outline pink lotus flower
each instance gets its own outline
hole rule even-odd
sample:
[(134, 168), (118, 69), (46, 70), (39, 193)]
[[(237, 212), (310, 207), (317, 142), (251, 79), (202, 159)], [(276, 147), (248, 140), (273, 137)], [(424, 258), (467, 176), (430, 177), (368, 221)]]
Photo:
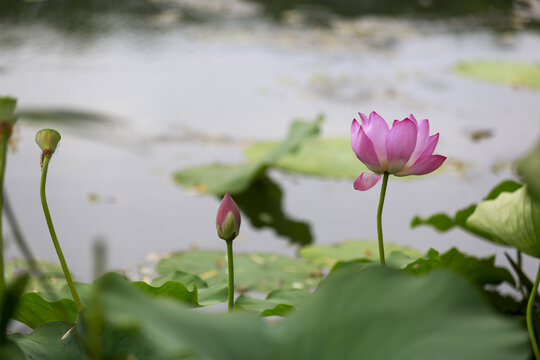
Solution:
[(369, 117), (359, 112), (362, 122), (362, 126), (354, 119), (351, 126), (351, 142), (352, 148), (359, 160), (363, 162), (374, 174), (367, 172), (360, 174), (354, 182), (354, 189), (362, 191), (370, 189), (378, 182), (382, 174), (388, 173), (396, 176), (423, 175), (438, 169), (447, 157), (439, 155), (432, 155), (438, 142), (439, 134), (429, 136), (429, 121), (425, 118), (418, 123), (413, 114), (401, 121), (395, 120), (390, 130), (384, 119), (375, 112), (372, 112)]
[(241, 219), (240, 212), (238, 207), (230, 195), (226, 193), (219, 206), (216, 218), (216, 225), (218, 236), (222, 239), (227, 241), (234, 240), (238, 236), (240, 227)]

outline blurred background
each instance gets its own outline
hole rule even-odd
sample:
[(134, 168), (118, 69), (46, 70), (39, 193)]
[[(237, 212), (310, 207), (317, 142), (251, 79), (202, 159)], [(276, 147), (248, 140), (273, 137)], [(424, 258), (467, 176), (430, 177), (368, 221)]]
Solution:
[[(271, 1), (267, 0), (1, 0), (0, 5), (0, 95), (17, 96), (23, 116), (17, 124), (7, 166), (6, 189), (15, 214), (34, 253), (41, 258), (57, 261), (39, 201), (40, 152), (33, 139), (37, 130), (46, 126), (58, 129), (64, 137), (48, 171), (48, 198), (55, 226), (70, 267), (78, 279), (91, 279), (92, 243), (101, 238), (107, 245), (109, 269), (134, 269), (158, 253), (196, 248), (223, 249), (224, 243), (216, 236), (215, 219), (219, 198), (176, 183), (174, 173), (190, 167), (216, 163), (232, 164), (246, 162), (246, 150), (260, 142), (285, 139), (293, 119), (312, 119), (323, 114), (322, 138), (340, 139), (341, 154), (356, 160), (348, 145), (351, 119), (375, 110), (389, 122), (410, 115), (430, 119), (431, 133), (441, 132), (437, 153), (449, 156), (444, 169), (431, 176), (390, 180), (383, 221), (386, 241), (408, 245), (422, 251), (432, 247), (443, 251), (455, 246), (468, 253), (482, 255), (498, 254), (498, 263), (504, 263), (503, 248), (481, 241), (457, 229), (442, 235), (427, 227), (409, 228), (412, 217), (444, 211), (451, 213), (483, 198), (494, 185), (505, 178), (515, 178), (514, 163), (530, 149), (540, 135), (540, 1), (530, 0), (338, 0), (330, 2), (318, 0)], [(353, 178), (310, 176), (270, 168), (267, 174), (283, 216), (301, 228), (301, 235), (279, 234), (268, 219), (257, 225), (256, 219), (244, 219), (236, 251), (261, 251), (294, 255), (300, 243), (328, 244), (350, 239), (376, 239), (376, 209), (380, 187), (364, 192), (353, 191)], [(7, 252), (9, 258), (21, 257), (8, 233)], [(249, 199), (257, 202), (256, 192)]]

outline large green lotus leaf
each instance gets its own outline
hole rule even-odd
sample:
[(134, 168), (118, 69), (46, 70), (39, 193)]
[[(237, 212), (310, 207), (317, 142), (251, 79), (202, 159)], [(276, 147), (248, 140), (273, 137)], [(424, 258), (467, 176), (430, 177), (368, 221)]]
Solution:
[(27, 360), (27, 358), (24, 353), (19, 347), (16, 343), (10, 341), (0, 346), (0, 360)]
[(540, 257), (540, 203), (533, 200), (528, 193), (525, 185), (519, 189), (511, 193), (501, 193), (498, 197), (493, 200), (487, 200), (478, 204), (466, 223), (468, 227), (488, 234), (502, 243), (516, 248), (521, 251), (535, 257)]
[(453, 248), (442, 254), (432, 248), (422, 257), (407, 265), (404, 270), (410, 273), (421, 274), (438, 269), (449, 269), (457, 272), (482, 289), (486, 285), (498, 285), (505, 282), (515, 286), (515, 280), (507, 269), (495, 266), (495, 256), (491, 256), (486, 258), (478, 258), (464, 254), (455, 248)]
[(33, 292), (22, 295), (18, 308), (13, 318), (16, 320), (21, 322), (34, 329), (46, 323), (55, 321), (74, 322), (76, 321), (78, 312), (75, 304), (73, 300), (69, 298), (65, 298), (55, 301), (50, 301), (45, 299), (37, 293), (31, 293)]
[(343, 271), (323, 282), (313, 297), (282, 323), (287, 330), (282, 335), (288, 340), (290, 352), (287, 359), (320, 359), (427, 359), (525, 359), (530, 351), (526, 342), (526, 333), (519, 323), (495, 315), (486, 305), (482, 298), (467, 281), (455, 274), (443, 271), (435, 271), (419, 277), (412, 277), (399, 271), (377, 266), (370, 266), (361, 270)]
[(195, 275), (180, 271), (176, 271), (156, 279), (150, 284), (140, 281), (130, 283), (148, 294), (155, 297), (168, 297), (196, 307), (199, 306), (208, 306), (219, 302), (223, 302), (227, 300), (228, 292), (225, 284), (216, 284), (210, 288), (206, 282)]
[(62, 339), (66, 333), (74, 328), (75, 324), (68, 322), (50, 322), (41, 326), (27, 336), (16, 334), (12, 338), (26, 355), (28, 360), (63, 360), (86, 359), (81, 350), (76, 336), (68, 336)]
[(273, 291), (267, 295), (266, 299), (261, 299), (250, 296), (246, 294), (241, 294), (237, 299), (235, 303), (235, 308), (240, 308), (246, 310), (259, 312), (263, 316), (284, 316), (294, 309), (312, 294), (307, 290), (301, 289), (279, 290)]
[(102, 287), (104, 291), (102, 297), (106, 323), (129, 336), (141, 336), (149, 346), (160, 349), (164, 353), (220, 360), (265, 359), (350, 359), (393, 360), (407, 359), (424, 360), (489, 360), (525, 360), (530, 354), (527, 332), (517, 321), (495, 314), (471, 284), (456, 274), (445, 271), (436, 271), (420, 276), (412, 276), (392, 269), (372, 266), (360, 271), (341, 271), (322, 283), (318, 290), (287, 318), (276, 324), (268, 324), (258, 317), (243, 313), (215, 314), (190, 311), (172, 301), (151, 299), (127, 284), (121, 277), (111, 274), (104, 277)]
[(528, 186), (528, 190), (530, 194), (536, 201), (540, 201), (540, 142), (526, 157), (519, 162), (518, 167), (518, 172), (522, 177), (524, 181)]
[[(492, 232), (487, 232), (475, 227), (468, 226), (467, 222), (468, 218), (472, 215), (478, 205), (474, 204), (466, 208), (458, 210), (453, 217), (449, 215), (442, 213), (435, 214), (427, 218), (423, 218), (418, 216), (414, 217), (411, 223), (412, 228), (423, 225), (428, 225), (439, 231), (444, 232), (456, 227), (462, 228), (464, 230), (477, 236), (489, 241), (503, 244), (498, 237), (493, 236)], [(484, 200), (491, 200), (496, 198), (501, 194), (506, 192), (510, 193), (520, 189), (523, 185), (511, 180), (506, 180), (495, 186)]]
[[(337, 262), (345, 262), (357, 259), (365, 259), (378, 262), (379, 258), (378, 242), (369, 240), (350, 240), (344, 242), (326, 245), (310, 245), (300, 248), (299, 252), (300, 256), (316, 264), (330, 268), (334, 266)], [(389, 254), (395, 251), (405, 255), (414, 260), (423, 255), (418, 250), (405, 246), (389, 243), (385, 243), (385, 252)]]
[[(316, 138), (307, 140), (299, 147), (298, 151), (290, 153), (284, 156), (277, 162), (276, 166), (281, 170), (315, 176), (348, 179), (354, 179), (362, 172), (367, 171), (367, 168), (356, 157), (353, 151), (351, 150), (350, 139), (346, 138), (336, 138), (322, 139)], [(247, 157), (252, 161), (257, 161), (278, 146), (280, 142), (263, 142), (256, 143), (248, 147), (245, 152)]]
[(232, 165), (215, 164), (206, 166), (184, 169), (177, 172), (174, 176), (176, 182), (183, 186), (194, 189), (199, 192), (208, 193), (220, 196), (228, 192), (233, 195), (247, 190), (251, 184), (259, 178), (264, 176), (267, 168), (276, 164), (280, 158), (289, 153), (296, 150), (306, 140), (318, 134), (320, 124), (324, 118), (320, 116), (311, 122), (296, 121), (292, 123), (288, 136), (285, 140), (254, 162)]
[[(275, 254), (255, 253), (235, 253), (234, 257), (235, 273), (235, 290), (246, 290), (260, 292), (268, 292), (278, 289), (290, 289), (294, 288), (307, 289), (314, 287), (323, 278), (319, 267), (304, 260)], [(160, 261), (157, 266), (159, 273), (165, 275), (178, 270), (195, 274), (208, 283), (210, 287), (227, 282), (227, 262), (226, 253), (222, 251), (197, 250), (177, 253)]]
[(540, 65), (515, 62), (491, 61), (472, 61), (470, 62), (464, 62), (460, 63), (455, 66), (455, 71), (459, 74), (473, 78), (489, 82), (519, 87), (524, 87), (532, 89), (540, 89)]
[[(154, 297), (167, 297), (195, 307), (206, 306), (227, 300), (227, 288), (225, 284), (216, 284), (208, 288), (207, 283), (195, 275), (178, 271), (156, 279), (150, 284), (141, 281), (131, 282), (131, 285)], [(75, 322), (78, 316), (77, 307), (72, 299), (70, 289), (66, 286), (56, 294), (41, 294), (32, 292), (24, 294), (21, 298), (13, 318), (34, 329), (46, 323), (55, 321), (68, 322)], [(76, 289), (84, 306), (88, 306), (92, 288), (91, 284), (75, 282)]]

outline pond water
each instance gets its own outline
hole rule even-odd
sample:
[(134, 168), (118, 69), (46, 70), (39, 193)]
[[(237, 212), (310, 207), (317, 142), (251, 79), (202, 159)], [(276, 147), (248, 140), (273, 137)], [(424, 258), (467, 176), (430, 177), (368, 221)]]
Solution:
[[(343, 17), (343, 4), (333, 12), (320, 10), (320, 4), (310, 4), (305, 12), (283, 5), (274, 9), (269, 3), (226, 1), (201, 3), (180, 1), (148, 16), (134, 14), (132, 19), (109, 13), (88, 24), (61, 15), (38, 22), (27, 20), (25, 11), (6, 9), (0, 27), (0, 93), (18, 97), (21, 109), (70, 109), (104, 114), (115, 121), (76, 126), (68, 122), (31, 122), (23, 119), (16, 128), (16, 150), (9, 155), (6, 184), (15, 212), (35, 255), (56, 261), (39, 200), (39, 150), (33, 141), (37, 129), (55, 126), (64, 136), (49, 168), (48, 197), (57, 232), (72, 271), (81, 279), (90, 279), (93, 241), (106, 240), (109, 269), (135, 268), (150, 253), (187, 249), (225, 247), (215, 234), (216, 198), (187, 191), (175, 184), (171, 174), (182, 168), (212, 162), (232, 163), (244, 160), (243, 148), (252, 141), (284, 138), (292, 118), (310, 119), (324, 112), (323, 136), (349, 136), (350, 123), (357, 113), (375, 110), (389, 121), (412, 113), (418, 118), (429, 118), (433, 132), (441, 132), (437, 153), (449, 156), (444, 172), (408, 181), (390, 179), (384, 217), (386, 241), (407, 244), (423, 251), (431, 247), (442, 250), (456, 246), (466, 252), (481, 255), (498, 254), (498, 263), (504, 263), (503, 249), (456, 230), (441, 235), (428, 228), (409, 228), (412, 217), (443, 211), (451, 213), (481, 199), (493, 185), (514, 175), (509, 164), (525, 153), (540, 136), (540, 93), (534, 90), (482, 83), (453, 73), (455, 63), (470, 60), (506, 60), (540, 63), (540, 33), (516, 20), (497, 23), (498, 16), (460, 19), (440, 17), (436, 11), (424, 16), (390, 17), (391, 11), (361, 10)], [(364, 193), (353, 191), (352, 181), (318, 179), (272, 171), (269, 176), (283, 188), (285, 211), (293, 218), (310, 223), (315, 243), (331, 243), (354, 238), (376, 239), (375, 214), (379, 188)], [(267, 251), (294, 255), (296, 248), (269, 230), (258, 231), (244, 220), (236, 251)], [(493, 135), (473, 142), (469, 133), (481, 130)], [(12, 241), (6, 250), (10, 257), (20, 256)], [(526, 259), (526, 268), (537, 268), (532, 259)], [(443, 15), (459, 10), (441, 10)]]

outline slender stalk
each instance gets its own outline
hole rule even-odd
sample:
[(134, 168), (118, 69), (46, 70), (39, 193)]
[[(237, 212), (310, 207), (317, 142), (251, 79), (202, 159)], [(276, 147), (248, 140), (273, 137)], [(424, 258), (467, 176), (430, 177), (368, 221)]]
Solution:
[(48, 167), (50, 159), (50, 155), (45, 155), (43, 158), (41, 182), (40, 187), (40, 192), (43, 209), (52, 240), (59, 259), (61, 264), (62, 269), (73, 298), (77, 307), (78, 311), (81, 311), (83, 308), (82, 304), (76, 290), (72, 279), (69, 270), (59, 243), (57, 237), (52, 221), (46, 198), (45, 190)]
[(540, 353), (536, 339), (534, 331), (533, 320), (533, 315), (534, 299), (537, 293), (538, 287), (540, 280), (540, 266), (539, 266), (536, 279), (528, 301), (526, 317), (527, 319), (527, 326), (529, 333), (531, 343), (535, 357), (535, 359), (540, 359)]
[(382, 214), (385, 197), (389, 174), (388, 172), (385, 172), (383, 176), (383, 180), (381, 188), (381, 192), (379, 202), (377, 214), (377, 221), (378, 243), (379, 247), (380, 263), (385, 267), (385, 258), (383, 238), (382, 229)]
[(228, 275), (229, 280), (228, 289), (228, 310), (229, 312), (233, 310), (234, 302), (234, 275), (233, 252), (233, 241), (231, 240), (226, 241), (227, 245), (228, 270)]
[[(521, 271), (522, 267), (522, 253), (520, 250), (516, 250), (516, 260), (517, 266)], [(518, 287), (524, 298), (526, 297), (526, 293), (522, 279), (522, 277), (518, 275)]]
[(8, 140), (9, 136), (6, 134), (2, 134), (0, 140), (0, 295), (6, 289), (3, 248), (4, 247), (3, 236), (3, 192), (3, 188), (5, 171), (7, 154), (7, 150)]
[(3, 197), (3, 210), (16, 244), (18, 245), (20, 251), (28, 264), (30, 271), (38, 280), (46, 293), (54, 297), (55, 291), (49, 284), (38, 266), (37, 262), (24, 237), (21, 229), (9, 200), (8, 193), (4, 186)]

